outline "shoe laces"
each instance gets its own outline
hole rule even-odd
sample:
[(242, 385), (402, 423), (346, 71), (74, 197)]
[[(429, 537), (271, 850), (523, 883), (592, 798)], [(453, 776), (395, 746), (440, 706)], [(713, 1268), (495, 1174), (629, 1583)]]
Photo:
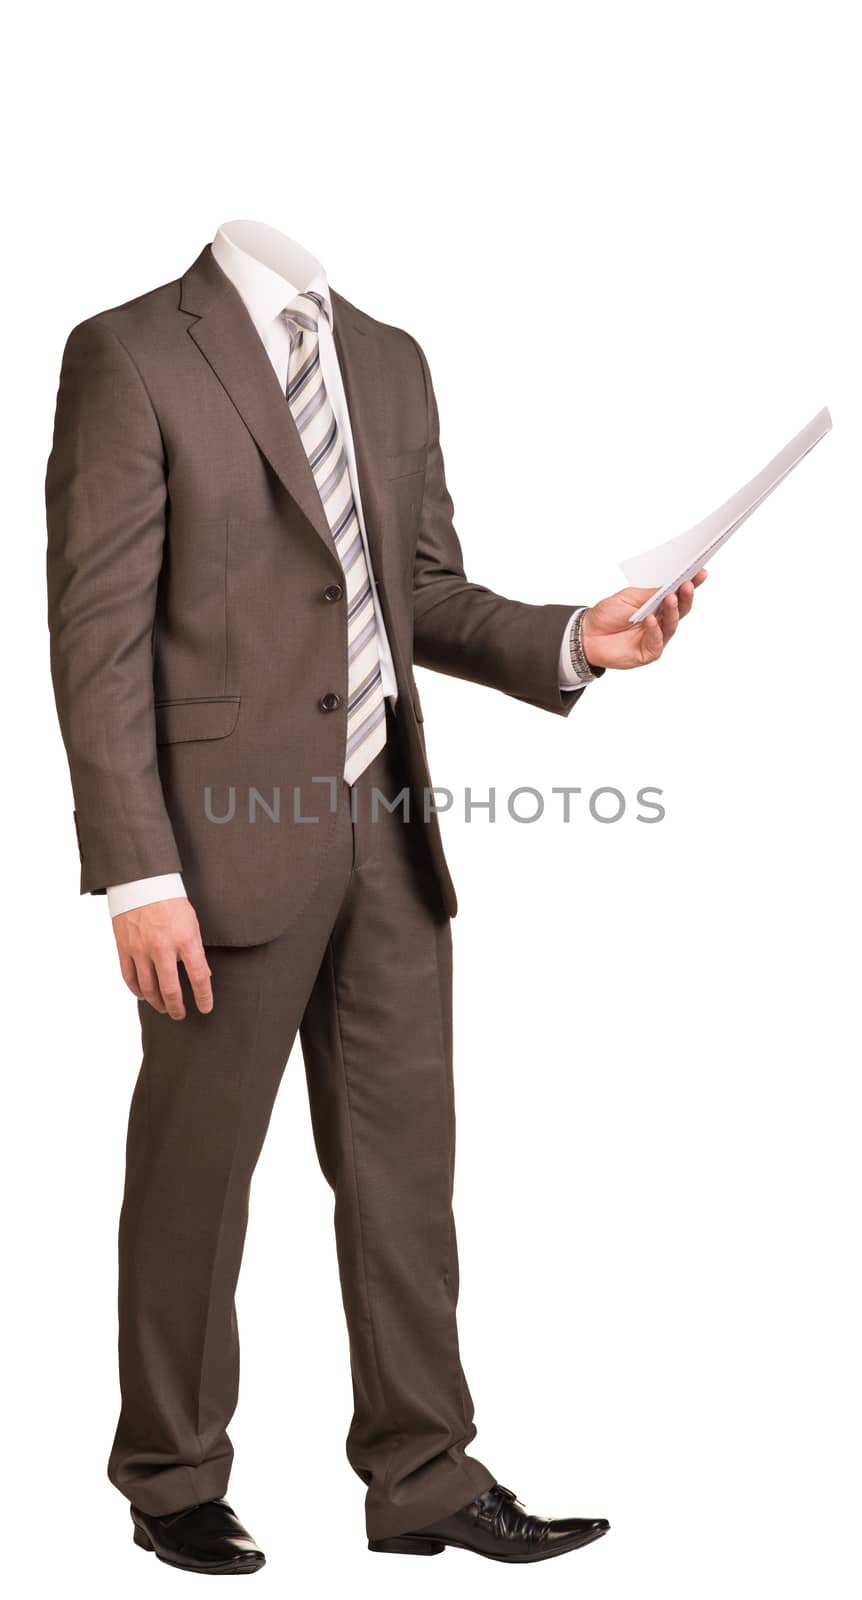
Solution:
[(495, 1536), (503, 1539), (520, 1540), (534, 1544), (546, 1537), (549, 1524), (547, 1519), (532, 1515), (517, 1499), (515, 1493), (498, 1482), (477, 1499), (478, 1517), (489, 1526)]

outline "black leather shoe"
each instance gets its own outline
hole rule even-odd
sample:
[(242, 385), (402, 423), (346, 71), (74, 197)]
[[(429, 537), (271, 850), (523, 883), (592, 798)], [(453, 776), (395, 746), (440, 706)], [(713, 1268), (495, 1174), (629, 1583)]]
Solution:
[(216, 1574), (242, 1574), (254, 1572), (265, 1564), (265, 1557), (224, 1499), (219, 1499), (192, 1506), (164, 1516), (149, 1515), (132, 1505), (131, 1512), (134, 1525), (133, 1542), (144, 1550), (154, 1551), (160, 1560), (175, 1567), (197, 1572)]
[(381, 1552), (433, 1555), (441, 1552), (447, 1545), (468, 1550), (489, 1558), (512, 1563), (530, 1562), (549, 1558), (580, 1547), (602, 1536), (611, 1526), (606, 1519), (565, 1518), (553, 1520), (529, 1514), (511, 1491), (497, 1482), (462, 1509), (420, 1529), (400, 1536), (368, 1541), (370, 1550)]

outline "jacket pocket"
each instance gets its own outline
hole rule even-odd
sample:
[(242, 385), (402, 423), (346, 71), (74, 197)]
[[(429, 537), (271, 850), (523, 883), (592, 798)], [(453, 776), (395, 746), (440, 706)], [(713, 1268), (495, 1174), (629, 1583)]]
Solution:
[(418, 473), (424, 470), (427, 458), (427, 446), (424, 445), (410, 450), (392, 453), (386, 453), (383, 458), (384, 462), (384, 474), (387, 480), (392, 480)]
[(239, 715), (240, 696), (224, 696), (168, 700), (155, 703), (156, 741), (158, 745), (197, 740), (212, 740), (225, 738), (233, 732)]

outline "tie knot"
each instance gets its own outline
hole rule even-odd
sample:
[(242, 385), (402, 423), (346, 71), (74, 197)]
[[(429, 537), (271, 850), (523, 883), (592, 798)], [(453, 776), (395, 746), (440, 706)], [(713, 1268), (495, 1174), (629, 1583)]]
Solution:
[(294, 297), (280, 314), (293, 334), (305, 331), (316, 333), (320, 316), (324, 308), (323, 298), (314, 291), (302, 291)]

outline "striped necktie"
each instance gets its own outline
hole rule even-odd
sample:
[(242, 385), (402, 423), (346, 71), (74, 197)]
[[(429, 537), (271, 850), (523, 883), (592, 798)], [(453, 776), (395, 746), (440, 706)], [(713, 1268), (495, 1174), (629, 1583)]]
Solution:
[(299, 292), (281, 314), (291, 335), (286, 395), (316, 482), (345, 580), (348, 640), (347, 731), (344, 779), (351, 785), (386, 743), (386, 725), (377, 628), (371, 582), (345, 453), (336, 420), (324, 386), (320, 362), (318, 324), (320, 313), (327, 314), (323, 299), (314, 291)]

